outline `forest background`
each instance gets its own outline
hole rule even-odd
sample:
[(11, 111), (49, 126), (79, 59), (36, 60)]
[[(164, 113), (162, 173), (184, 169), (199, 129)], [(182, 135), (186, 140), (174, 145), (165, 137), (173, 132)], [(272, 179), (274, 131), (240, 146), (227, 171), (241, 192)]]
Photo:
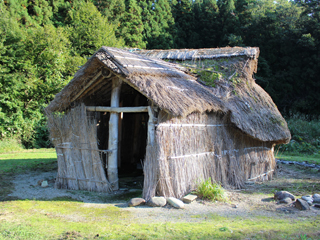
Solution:
[[(320, 7), (319, 0), (186, 0), (73, 0), (0, 0), (0, 143), (21, 144), (27, 148), (50, 147), (50, 143), (43, 110), (59, 91), (71, 80), (73, 75), (98, 48), (105, 46), (156, 49), (189, 48), (211, 48), (229, 46), (256, 46), (260, 48), (259, 66), (255, 81), (270, 94), (281, 112), (289, 120), (303, 118), (299, 126), (315, 122), (309, 129), (309, 134), (316, 134), (311, 143), (302, 137), (304, 129), (295, 134), (295, 139), (284, 148), (289, 149), (298, 141), (303, 142), (298, 146), (310, 153), (320, 152), (320, 125), (319, 121), (320, 111)], [(290, 131), (298, 131), (296, 125)]]

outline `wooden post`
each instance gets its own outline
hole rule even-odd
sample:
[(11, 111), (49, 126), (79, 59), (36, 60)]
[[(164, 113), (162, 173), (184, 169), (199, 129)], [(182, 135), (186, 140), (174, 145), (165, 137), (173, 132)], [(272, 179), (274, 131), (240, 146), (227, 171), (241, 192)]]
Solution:
[(149, 105), (148, 110), (149, 117), (148, 124), (148, 144), (152, 146), (154, 145), (155, 139), (155, 127), (154, 120), (155, 122), (153, 111), (151, 107)]
[[(110, 112), (109, 128), (109, 132), (108, 149), (112, 151), (110, 153), (108, 156), (107, 172), (109, 181), (113, 190), (118, 190), (119, 188), (118, 171), (117, 161), (118, 155), (118, 135), (119, 113)], [(112, 81), (111, 105), (111, 107), (119, 107), (120, 93), (122, 80), (115, 78)]]

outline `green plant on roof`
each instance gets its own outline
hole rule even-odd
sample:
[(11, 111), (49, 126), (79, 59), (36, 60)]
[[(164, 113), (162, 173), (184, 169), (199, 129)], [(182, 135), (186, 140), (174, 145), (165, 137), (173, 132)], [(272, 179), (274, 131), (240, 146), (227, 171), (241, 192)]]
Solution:
[(201, 70), (197, 72), (200, 77), (200, 80), (204, 82), (207, 86), (215, 87), (215, 81), (220, 79), (221, 78), (221, 74), (219, 73), (213, 72), (209, 70)]
[(203, 199), (207, 199), (213, 201), (219, 201), (226, 202), (228, 199), (225, 191), (220, 184), (212, 182), (211, 178), (206, 179), (208, 180), (202, 180), (197, 183), (197, 187), (194, 193), (199, 197)]
[(232, 75), (228, 77), (228, 79), (231, 83), (232, 81), (232, 84), (234, 87), (241, 82), (241, 79), (237, 76), (239, 76), (239, 73), (236, 71), (238, 70), (234, 71)]
[(272, 115), (273, 116), (269, 117), (269, 120), (274, 124), (280, 124), (282, 126), (286, 125), (285, 124), (284, 120), (276, 116)]

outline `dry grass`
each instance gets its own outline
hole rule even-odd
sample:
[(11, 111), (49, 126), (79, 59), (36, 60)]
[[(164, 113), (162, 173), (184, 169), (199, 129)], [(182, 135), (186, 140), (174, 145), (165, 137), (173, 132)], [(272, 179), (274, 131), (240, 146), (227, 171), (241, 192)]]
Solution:
[(58, 173), (56, 183), (56, 188), (64, 188), (78, 190), (84, 190), (104, 192), (110, 192), (110, 185), (107, 180), (103, 167), (101, 156), (97, 146), (97, 130), (95, 121), (87, 117), (85, 106), (81, 105), (72, 109), (68, 112), (64, 114), (59, 114), (47, 113), (48, 119), (48, 125), (50, 129), (50, 138), (56, 148), (58, 165)]
[[(156, 147), (147, 149), (145, 164), (145, 172), (144, 197), (147, 199), (155, 195), (166, 196), (174, 196), (179, 198), (195, 189), (197, 181), (201, 180), (205, 180), (211, 177), (214, 181), (220, 183), (226, 188), (230, 188), (234, 187), (239, 188), (243, 186), (246, 180), (256, 177), (275, 168), (275, 160), (273, 155), (272, 144), (267, 144), (253, 139), (244, 135), (233, 127), (229, 121), (227, 115), (207, 114), (192, 114), (185, 118), (173, 118), (162, 111), (159, 115), (158, 120), (159, 124), (156, 131)], [(179, 124), (200, 124), (215, 125), (211, 127), (189, 126), (179, 126)], [(259, 177), (253, 180), (266, 180), (272, 178), (273, 172), (269, 172), (266, 176)], [(161, 123), (172, 124), (171, 126), (162, 126)]]

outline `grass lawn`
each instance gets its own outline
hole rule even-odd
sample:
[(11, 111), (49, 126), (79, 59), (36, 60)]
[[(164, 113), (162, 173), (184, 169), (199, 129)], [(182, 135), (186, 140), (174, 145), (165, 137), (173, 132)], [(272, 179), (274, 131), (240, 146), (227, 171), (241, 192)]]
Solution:
[(319, 154), (309, 155), (296, 154), (284, 153), (279, 153), (274, 156), (278, 159), (279, 159), (291, 161), (305, 162), (312, 163), (319, 165), (320, 165), (320, 156)]
[(284, 215), (274, 218), (270, 218), (266, 216), (257, 216), (248, 218), (242, 217), (223, 217), (216, 215), (208, 215), (206, 221), (189, 223), (188, 221), (193, 219), (192, 215), (183, 222), (179, 222), (137, 223), (138, 219), (133, 218), (129, 211), (107, 204), (101, 204), (101, 206), (96, 206), (79, 202), (59, 201), (42, 201), (24, 200), (16, 201), (0, 202), (0, 239), (313, 239), (305, 237), (307, 233), (317, 233), (320, 222), (320, 217), (309, 219), (300, 219), (288, 218)]
[(56, 162), (57, 157), (56, 154), (55, 149), (37, 149), (18, 151), (20, 152), (4, 153), (0, 154), (0, 173), (18, 173), (38, 168), (42, 165), (44, 166)]
[[(117, 207), (116, 204), (100, 204), (86, 203), (64, 199), (46, 200), (9, 200), (4, 197), (14, 186), (10, 184), (10, 180), (15, 174), (35, 170), (41, 171), (56, 167), (56, 155), (54, 149), (41, 149), (37, 150), (28, 150), (7, 154), (0, 154), (0, 240), (5, 239), (302, 239), (319, 239), (320, 215), (306, 217), (291, 217), (283, 213), (276, 214), (272, 216), (252, 215), (246, 217), (238, 216), (226, 217), (204, 213), (200, 216), (192, 214), (185, 219), (173, 219), (169, 221), (148, 222), (146, 218), (142, 224), (141, 219), (124, 208)], [(197, 218), (203, 218), (207, 219), (203, 221), (192, 221)], [(315, 159), (304, 158), (310, 162)], [(185, 210), (173, 210), (182, 212)]]

